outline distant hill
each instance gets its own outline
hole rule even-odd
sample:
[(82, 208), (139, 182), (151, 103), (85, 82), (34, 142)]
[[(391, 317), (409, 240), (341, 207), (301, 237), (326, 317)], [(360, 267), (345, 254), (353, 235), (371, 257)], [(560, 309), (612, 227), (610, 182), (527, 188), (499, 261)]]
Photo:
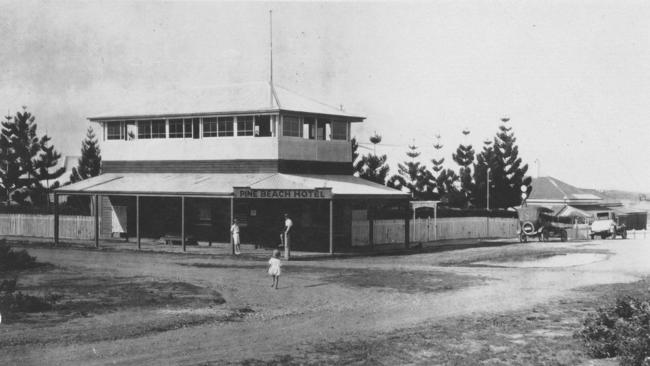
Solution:
[(643, 193), (627, 191), (619, 190), (602, 190), (584, 189), (587, 191), (591, 192), (609, 200), (626, 201), (650, 201), (650, 193)]

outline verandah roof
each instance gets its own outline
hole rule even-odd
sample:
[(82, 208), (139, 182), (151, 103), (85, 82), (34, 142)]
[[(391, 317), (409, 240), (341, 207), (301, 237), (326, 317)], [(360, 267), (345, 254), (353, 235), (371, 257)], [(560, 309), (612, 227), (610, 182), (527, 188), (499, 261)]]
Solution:
[(311, 175), (271, 173), (227, 174), (150, 173), (108, 173), (56, 189), (56, 194), (83, 194), (177, 196), (201, 196), (224, 197), (233, 196), (233, 187), (249, 187), (253, 189), (302, 189), (331, 188), (333, 196), (348, 196), (394, 198), (408, 198), (407, 194), (357, 177), (344, 175)]

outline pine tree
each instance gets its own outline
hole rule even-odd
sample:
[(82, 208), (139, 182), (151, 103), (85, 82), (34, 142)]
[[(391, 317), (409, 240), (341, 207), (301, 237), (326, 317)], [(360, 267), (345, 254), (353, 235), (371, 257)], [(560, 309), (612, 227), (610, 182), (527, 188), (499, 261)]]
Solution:
[(362, 168), (363, 164), (359, 159), (359, 151), (358, 153), (359, 146), (355, 136), (351, 140), (352, 161), (352, 165), (353, 173), (356, 176), (360, 176), (362, 173)]
[[(461, 192), (465, 200), (464, 207), (468, 202), (474, 188), (474, 184), (471, 167), (474, 162), (475, 152), (471, 144), (465, 145), (461, 143), (454, 154), (452, 154), (452, 159), (460, 166), (459, 171), (459, 176), (461, 187)], [(462, 132), (466, 138), (470, 133), (469, 129), (464, 129)]]
[[(473, 176), (475, 184), (470, 199), (473, 206), (478, 207), (485, 208), (487, 203), (487, 190), (488, 170), (490, 170), (490, 177), (495, 176), (491, 169), (495, 164), (495, 156), (492, 144), (494, 142), (488, 139), (483, 142), (484, 143), (482, 151), (476, 156), (476, 162), (474, 165), (474, 169)], [(494, 207), (493, 201), (494, 199), (494, 194), (490, 194), (490, 201), (491, 199), (490, 207)], [(489, 186), (493, 186), (493, 181), (491, 181)]]
[(437, 158), (433, 158), (431, 161), (433, 165), (430, 175), (430, 185), (432, 193), (432, 198), (440, 200), (452, 206), (458, 206), (458, 196), (459, 192), (456, 186), (459, 178), (452, 169), (445, 169), (444, 166), (445, 159), (440, 152), (443, 147), (440, 134), (436, 134), (433, 146), (436, 151)]
[(57, 165), (60, 156), (52, 147), (48, 146), (50, 139), (47, 135), (39, 138), (36, 132), (37, 128), (34, 117), (23, 106), (23, 112), (17, 112), (14, 118), (8, 117), (2, 124), (2, 131), (0, 135), (0, 165), (4, 166), (2, 177), (2, 189), (6, 203), (13, 201), (24, 205), (28, 199), (34, 204), (43, 203), (46, 197), (47, 190), (41, 182), (60, 177), (64, 171), (63, 167), (54, 172), (50, 172), (51, 168)]
[(71, 171), (70, 180), (73, 183), (99, 175), (101, 171), (101, 152), (95, 135), (93, 130), (90, 126), (87, 130), (85, 139), (82, 141), (81, 156), (78, 160), (78, 166)]
[(497, 174), (495, 181), (495, 207), (505, 208), (518, 206), (521, 202), (521, 188), (522, 182), (528, 169), (527, 163), (522, 166), (522, 160), (519, 156), (519, 152), (512, 128), (507, 125), (509, 118), (501, 118), (502, 123), (499, 127), (499, 131), (494, 141), (494, 148)]
[(373, 152), (362, 156), (360, 161), (361, 167), (359, 176), (364, 179), (384, 185), (386, 182), (386, 178), (389, 172), (389, 167), (387, 164), (387, 155), (382, 155), (380, 156), (376, 154), (376, 145), (380, 143), (382, 139), (382, 137), (376, 133), (370, 137), (370, 141), (373, 145)]
[(427, 189), (430, 176), (425, 166), (415, 160), (420, 154), (418, 147), (413, 144), (408, 146), (409, 150), (405, 153), (411, 160), (398, 164), (398, 174), (392, 176), (388, 182), (388, 186), (402, 190), (407, 189), (414, 199), (419, 200), (428, 199), (428, 191)]
[(489, 208), (506, 208), (518, 206), (521, 202), (521, 193), (520, 188), (528, 168), (527, 164), (522, 166), (522, 161), (518, 154), (518, 149), (512, 128), (507, 125), (509, 118), (503, 118), (498, 132), (492, 141), (485, 141), (483, 150), (477, 157), (474, 174), (475, 190), (472, 194), (472, 203), (478, 207), (486, 207), (487, 193), (487, 170), (490, 169), (490, 204)]

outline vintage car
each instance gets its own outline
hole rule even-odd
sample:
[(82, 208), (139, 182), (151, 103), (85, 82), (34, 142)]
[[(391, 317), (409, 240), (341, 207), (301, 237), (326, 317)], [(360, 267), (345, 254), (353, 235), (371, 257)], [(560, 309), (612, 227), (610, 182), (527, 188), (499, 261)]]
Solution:
[(591, 225), (589, 234), (592, 240), (595, 236), (599, 236), (603, 239), (610, 237), (614, 239), (618, 236), (626, 240), (627, 236), (627, 230), (625, 224), (620, 224), (618, 216), (613, 212), (610, 211), (606, 212), (602, 212), (596, 213), (596, 218)]
[(518, 235), (520, 242), (527, 242), (529, 238), (535, 237), (540, 241), (547, 241), (551, 237), (559, 237), (561, 241), (565, 241), (569, 238), (566, 229), (570, 224), (560, 221), (565, 218), (560, 218), (554, 215), (551, 209), (541, 206), (523, 206), (517, 209), (519, 222), (519, 226)]

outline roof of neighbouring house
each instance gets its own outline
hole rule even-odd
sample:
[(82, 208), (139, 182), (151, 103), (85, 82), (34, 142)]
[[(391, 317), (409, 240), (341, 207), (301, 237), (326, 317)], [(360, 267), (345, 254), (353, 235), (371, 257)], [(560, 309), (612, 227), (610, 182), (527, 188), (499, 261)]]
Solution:
[(581, 189), (552, 177), (539, 177), (532, 180), (532, 191), (528, 201), (536, 201), (540, 202), (545, 201), (564, 202), (568, 203), (585, 202), (601, 202), (604, 200), (599, 196), (586, 190)]
[(347, 112), (341, 107), (333, 106), (299, 94), (282, 87), (264, 82), (255, 82), (229, 85), (180, 89), (172, 89), (165, 93), (147, 97), (140, 101), (130, 103), (120, 102), (118, 106), (109, 107), (113, 110), (87, 118), (98, 122), (119, 119), (149, 118), (179, 116), (257, 113), (265, 113), (281, 111), (290, 111), (337, 117), (341, 117), (353, 122), (361, 122), (366, 118), (359, 114)]

